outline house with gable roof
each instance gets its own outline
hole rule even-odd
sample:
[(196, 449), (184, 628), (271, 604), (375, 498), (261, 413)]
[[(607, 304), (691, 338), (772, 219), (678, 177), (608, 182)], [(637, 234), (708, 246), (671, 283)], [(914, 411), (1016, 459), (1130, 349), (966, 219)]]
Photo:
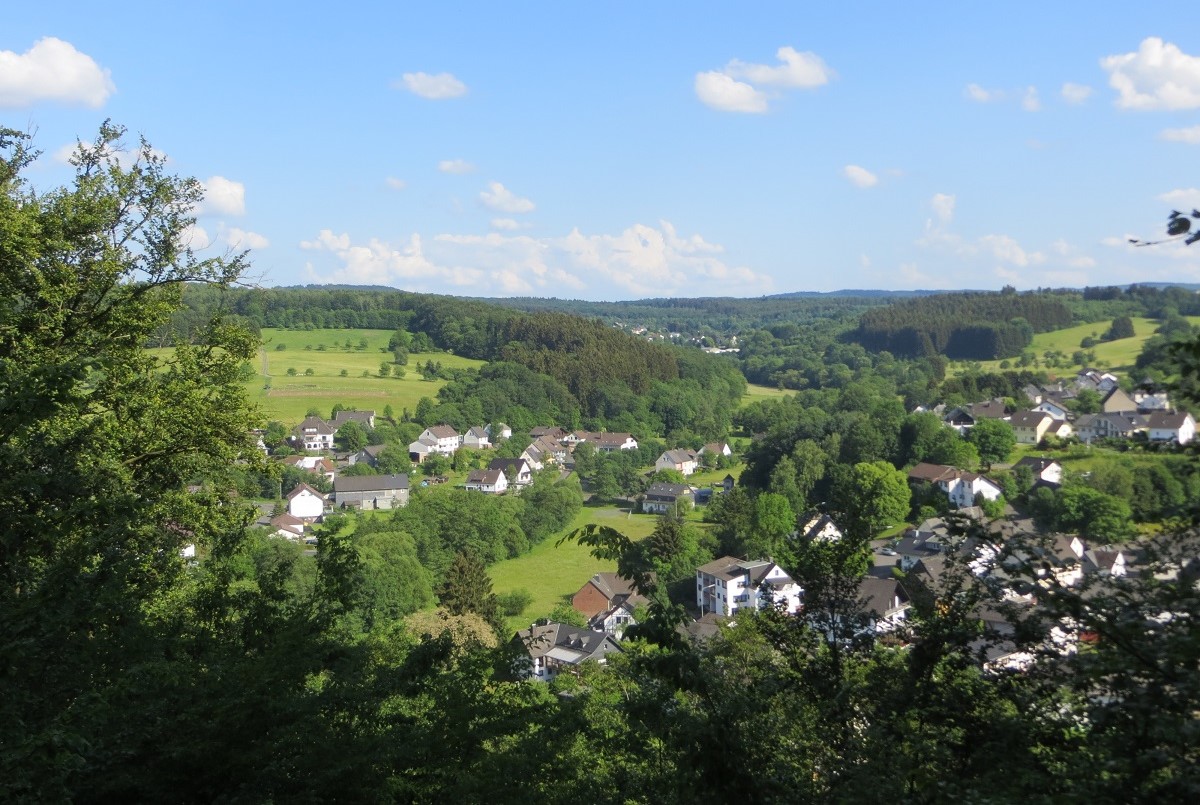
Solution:
[(1018, 444), (1037, 444), (1041, 442), (1054, 420), (1051, 414), (1040, 410), (1018, 411), (1011, 416), (1010, 422)]
[(333, 449), (334, 436), (336, 429), (328, 422), (317, 416), (309, 416), (293, 429), (293, 442), (305, 450), (322, 451)]
[(324, 496), (317, 490), (305, 483), (299, 483), (287, 496), (287, 502), (288, 514), (296, 518), (311, 522), (321, 517), (324, 513), (325, 501)]
[(489, 494), (500, 494), (507, 491), (509, 484), (507, 478), (502, 470), (494, 469), (476, 469), (469, 472), (466, 482), (465, 489), (472, 491), (477, 491)]
[(909, 483), (930, 483), (936, 486), (946, 494), (951, 504), (958, 508), (966, 508), (974, 505), (975, 496), (980, 495), (986, 500), (996, 500), (1002, 493), (1002, 489), (993, 481), (985, 476), (953, 467), (922, 462), (913, 467), (908, 473)]
[(699, 465), (697, 452), (683, 447), (665, 451), (657, 460), (655, 464), (655, 471), (668, 470), (676, 470), (686, 477), (694, 473)]
[(357, 422), (365, 428), (369, 429), (373, 429), (375, 425), (375, 414), (374, 410), (363, 410), (343, 409), (337, 411), (331, 424), (335, 431), (348, 422), (353, 421)]
[(484, 427), (474, 426), (469, 428), (462, 438), (462, 446), (479, 449), (486, 449), (492, 446), (487, 432)]
[(649, 600), (637, 592), (630, 581), (615, 573), (606, 572), (593, 575), (571, 598), (571, 606), (589, 619), (589, 629), (620, 634), (626, 627), (635, 623), (633, 612), (638, 605), (647, 604)]
[(1168, 412), (1154, 411), (1147, 417), (1148, 435), (1149, 440), (1153, 442), (1174, 442), (1178, 444), (1188, 444), (1194, 439), (1196, 431), (1196, 422), (1190, 413), (1184, 412)]
[(589, 661), (605, 664), (608, 655), (622, 650), (615, 637), (611, 634), (571, 626), (563, 623), (551, 622), (540, 625), (534, 624), (529, 629), (516, 632), (511, 643), (520, 648), (528, 655), (528, 661), (523, 670), (524, 676), (540, 681), (550, 681), (560, 673), (574, 671), (582, 664)]
[(487, 469), (501, 471), (509, 480), (509, 487), (520, 487), (527, 486), (533, 482), (532, 469), (526, 459), (519, 458), (500, 458), (492, 459)]
[(781, 605), (784, 611), (793, 614), (800, 610), (803, 599), (803, 589), (780, 567), (769, 560), (742, 560), (727, 555), (701, 566), (696, 571), (696, 595), (697, 607), (703, 613), (713, 612), (727, 617), (744, 608), (759, 609), (770, 604)]
[(462, 444), (462, 438), (454, 428), (447, 424), (443, 423), (425, 429), (418, 437), (418, 441), (433, 445), (433, 451), (447, 456), (453, 455)]
[(642, 501), (642, 509), (644, 513), (655, 514), (666, 514), (675, 510), (681, 500), (691, 503), (694, 499), (691, 487), (686, 485), (659, 482), (652, 484), (647, 488)]

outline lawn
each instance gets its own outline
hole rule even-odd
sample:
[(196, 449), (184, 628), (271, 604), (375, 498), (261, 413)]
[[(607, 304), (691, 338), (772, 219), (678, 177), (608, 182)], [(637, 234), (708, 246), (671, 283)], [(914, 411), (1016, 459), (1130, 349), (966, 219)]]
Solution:
[(412, 411), (422, 397), (435, 398), (444, 380), (424, 380), (416, 366), (432, 360), (447, 368), (478, 368), (483, 362), (445, 353), (412, 353), (403, 378), (377, 376), (382, 362), (392, 361), (387, 346), (392, 330), (347, 330), (325, 329), (297, 331), (269, 329), (262, 330), (263, 344), (255, 370), (259, 373), (245, 385), (253, 403), (259, 404), (267, 421), (277, 419), (291, 425), (303, 419), (308, 409), (314, 407), (325, 413), (336, 403), (380, 411), (388, 404), (399, 414), (405, 407)]
[[(506, 619), (508, 628), (513, 631), (526, 627), (537, 618), (546, 616), (560, 603), (567, 601), (594, 573), (616, 571), (616, 562), (595, 559), (588, 549), (571, 540), (556, 547), (557, 537), (551, 537), (542, 542), (525, 555), (495, 564), (489, 570), (495, 593), (501, 594), (524, 588), (532, 594), (533, 601), (520, 616)], [(613, 527), (635, 540), (643, 539), (652, 532), (658, 518), (652, 515), (630, 514), (625, 510), (608, 507), (584, 507), (565, 533), (591, 523), (597, 523)]]

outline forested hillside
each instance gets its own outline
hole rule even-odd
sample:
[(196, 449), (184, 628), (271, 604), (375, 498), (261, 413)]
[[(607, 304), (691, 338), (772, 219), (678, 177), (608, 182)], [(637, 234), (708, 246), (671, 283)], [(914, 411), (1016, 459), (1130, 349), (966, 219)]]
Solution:
[[(173, 317), (172, 328), (185, 337), (217, 310), (259, 327), (387, 327), (419, 335), (436, 347), (465, 357), (520, 366), (547, 379), (505, 386), (503, 401), (495, 395), (504, 368), (458, 382), (492, 387), (470, 395), (495, 402), (483, 410), (484, 417), (526, 419), (507, 411), (519, 408), (561, 412), (560, 424), (585, 424), (664, 434), (687, 426), (709, 439), (721, 435), (746, 386), (735, 363), (722, 357), (638, 338), (595, 320), (554, 312), (525, 313), (463, 299), (396, 292), (311, 289), (264, 289), (220, 290), (198, 286), (188, 288), (183, 296), (187, 308)], [(451, 388), (446, 401), (461, 399), (465, 391)], [(537, 398), (538, 389), (546, 389), (547, 397)]]
[(918, 357), (940, 354), (952, 359), (971, 359), (984, 360), (1018, 355), (1030, 342), (1034, 333), (1066, 327), (1072, 323), (1072, 312), (1063, 301), (1048, 295), (1005, 293), (949, 294), (907, 300), (865, 312), (852, 336), (854, 340), (873, 351), (888, 351), (900, 357)]

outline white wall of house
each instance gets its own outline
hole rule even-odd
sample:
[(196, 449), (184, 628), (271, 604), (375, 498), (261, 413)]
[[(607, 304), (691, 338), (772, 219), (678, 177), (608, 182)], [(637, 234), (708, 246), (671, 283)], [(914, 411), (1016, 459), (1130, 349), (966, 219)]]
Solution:
[(302, 489), (299, 493), (290, 498), (288, 502), (288, 513), (295, 517), (304, 519), (320, 517), (324, 510), (324, 499), (307, 489)]

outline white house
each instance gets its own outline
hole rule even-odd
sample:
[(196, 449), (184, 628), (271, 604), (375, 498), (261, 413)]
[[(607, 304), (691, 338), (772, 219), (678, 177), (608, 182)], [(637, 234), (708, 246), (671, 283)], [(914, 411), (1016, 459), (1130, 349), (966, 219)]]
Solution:
[(1054, 459), (1026, 456), (1017, 461), (1013, 468), (1025, 467), (1029, 468), (1033, 475), (1034, 481), (1048, 483), (1054, 485), (1062, 485), (1063, 468), (1061, 464)]
[(719, 455), (727, 457), (732, 456), (732, 450), (727, 442), (715, 442), (703, 445), (698, 452), (699, 456), (710, 455)]
[(1173, 441), (1179, 444), (1188, 444), (1194, 439), (1196, 431), (1196, 422), (1190, 413), (1182, 412), (1161, 412), (1155, 411), (1148, 415), (1148, 436), (1150, 441)]
[(1048, 414), (1056, 421), (1066, 421), (1068, 417), (1068, 412), (1066, 408), (1055, 401), (1051, 399), (1043, 399), (1031, 409), (1035, 412), (1042, 412)]
[(686, 485), (659, 482), (649, 485), (642, 500), (642, 509), (644, 513), (655, 514), (666, 514), (675, 510), (680, 501), (693, 502), (694, 496), (691, 487)]
[(462, 446), (481, 449), (491, 448), (491, 444), (488, 433), (483, 427), (473, 426), (463, 435), (462, 442)]
[(321, 493), (307, 484), (301, 482), (287, 496), (289, 514), (302, 520), (310, 521), (321, 517), (324, 511), (325, 500)]
[(425, 429), (420, 435), (418, 441), (432, 446), (432, 451), (449, 456), (454, 454), (462, 443), (462, 438), (455, 429), (446, 424), (440, 424)]
[(570, 443), (591, 442), (595, 448), (597, 452), (614, 452), (618, 450), (628, 450), (637, 449), (638, 445), (637, 441), (628, 433), (576, 431), (568, 435), (564, 435), (564, 440)]
[(685, 477), (694, 473), (698, 466), (698, 456), (694, 450), (682, 448), (665, 451), (657, 460), (655, 464), (656, 471), (667, 470), (677, 470)]
[(699, 567), (696, 572), (696, 602), (702, 613), (714, 612), (729, 617), (742, 608), (758, 609), (770, 604), (783, 606), (784, 611), (794, 614), (802, 607), (803, 590), (782, 568), (768, 560), (741, 560), (727, 556)]
[(294, 441), (301, 445), (304, 450), (333, 450), (334, 436), (336, 429), (329, 423), (317, 416), (309, 416), (294, 429)]
[(494, 442), (508, 439), (512, 437), (512, 431), (511, 427), (504, 423), (489, 423), (484, 428), (485, 433), (487, 434), (490, 440)]
[(951, 504), (958, 508), (966, 508), (974, 505), (976, 494), (987, 500), (995, 500), (1001, 496), (1002, 490), (997, 484), (984, 476), (953, 467), (922, 462), (911, 469), (908, 474), (909, 482), (926, 482), (934, 484), (946, 494)]
[(487, 469), (483, 470), (471, 470), (468, 475), (466, 483), (466, 490), (477, 491), (489, 494), (500, 494), (506, 491), (509, 485), (507, 477), (502, 470)]
[(359, 410), (343, 409), (337, 411), (331, 424), (335, 431), (348, 422), (353, 421), (357, 422), (365, 428), (372, 429), (375, 427), (375, 414), (374, 410)]
[(532, 470), (527, 461), (521, 458), (497, 458), (490, 461), (487, 469), (499, 471), (509, 479), (509, 486), (518, 487), (526, 486), (532, 483)]

